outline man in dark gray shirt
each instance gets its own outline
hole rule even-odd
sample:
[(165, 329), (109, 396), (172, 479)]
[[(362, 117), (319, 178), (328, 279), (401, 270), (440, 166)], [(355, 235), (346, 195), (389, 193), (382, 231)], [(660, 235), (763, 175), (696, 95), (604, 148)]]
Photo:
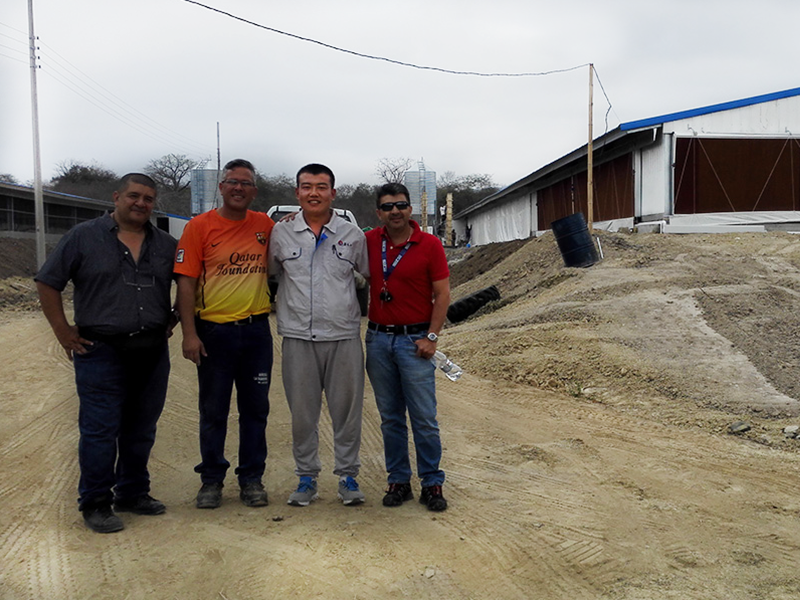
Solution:
[[(156, 434), (156, 424), (164, 406), (170, 365), (167, 339), (175, 322), (171, 314), (170, 293), (176, 240), (149, 223), (156, 197), (156, 183), (146, 175), (133, 173), (123, 176), (114, 195), (115, 211), (77, 226), (64, 235), (35, 278), (43, 311), (57, 339), (74, 365), (79, 402), (80, 458), (79, 507), (89, 528), (102, 534), (122, 530), (124, 524), (112, 509), (144, 515), (163, 514), (165, 506), (150, 496), (150, 481), (147, 465)], [(74, 325), (70, 325), (63, 308), (62, 293), (69, 281), (74, 284)]]

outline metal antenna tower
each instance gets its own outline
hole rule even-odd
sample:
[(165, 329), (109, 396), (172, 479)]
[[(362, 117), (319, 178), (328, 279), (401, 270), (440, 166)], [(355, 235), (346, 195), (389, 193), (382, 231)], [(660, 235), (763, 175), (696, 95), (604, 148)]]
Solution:
[(427, 215), (428, 217), (427, 205), (426, 172), (425, 171), (424, 159), (420, 159), (418, 163), (420, 187), (420, 211), (421, 213), (420, 224), (423, 231), (427, 231)]

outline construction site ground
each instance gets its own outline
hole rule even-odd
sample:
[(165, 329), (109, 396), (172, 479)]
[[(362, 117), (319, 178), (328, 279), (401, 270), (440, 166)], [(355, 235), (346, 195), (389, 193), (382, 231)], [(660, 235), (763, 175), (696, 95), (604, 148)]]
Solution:
[[(441, 599), (790, 599), (800, 595), (800, 444), (790, 428), (799, 424), (800, 237), (785, 233), (697, 235), (598, 233), (604, 259), (588, 269), (565, 268), (553, 236), (450, 251), (454, 300), (494, 284), (502, 296), (462, 323), (447, 325), (439, 345), (466, 373), (457, 383), (436, 375), (448, 511), (434, 514), (414, 500), (394, 509), (381, 506), (385, 480), (380, 425), (371, 388), (365, 389), (361, 483), (367, 502), (347, 508), (336, 498), (330, 419), (324, 414), (319, 430), (323, 468), (319, 500), (305, 509), (285, 505), (294, 485), (290, 418), (282, 388), (280, 340), (276, 337), (268, 437), (270, 452), (265, 480), (271, 503), (262, 509), (242, 506), (231, 469), (219, 510), (196, 510), (198, 447), (197, 379), (194, 366), (181, 357), (179, 329), (171, 341), (172, 371), (168, 396), (151, 461), (152, 494), (167, 504), (167, 513), (156, 517), (122, 514), (125, 531), (102, 536), (87, 530), (77, 509), (77, 400), (72, 367), (39, 311), (33, 281), (32, 244), (17, 240), (0, 242), (0, 465), (0, 599), (82, 599), (436, 598)], [(235, 465), (237, 441), (235, 402), (229, 422), (228, 454)]]

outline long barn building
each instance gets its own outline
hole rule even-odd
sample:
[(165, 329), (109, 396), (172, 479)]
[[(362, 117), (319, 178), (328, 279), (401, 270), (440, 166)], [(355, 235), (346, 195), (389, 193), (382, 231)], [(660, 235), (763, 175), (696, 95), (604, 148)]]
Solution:
[[(671, 232), (741, 230), (800, 229), (800, 87), (788, 90), (621, 124), (618, 128), (593, 141), (593, 227), (611, 230), (633, 226)], [(470, 243), (477, 245), (530, 237), (549, 229), (554, 220), (579, 212), (587, 215), (587, 160), (587, 144), (454, 216), (458, 236), (463, 239), (469, 230)]]

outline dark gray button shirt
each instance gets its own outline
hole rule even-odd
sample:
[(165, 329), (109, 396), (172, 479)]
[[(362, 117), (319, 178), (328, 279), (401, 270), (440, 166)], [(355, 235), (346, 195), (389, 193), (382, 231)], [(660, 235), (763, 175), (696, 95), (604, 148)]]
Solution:
[(169, 322), (171, 307), (170, 291), (174, 257), (177, 243), (173, 236), (148, 224), (138, 263), (134, 261), (128, 249), (117, 237), (118, 226), (109, 213), (101, 217), (79, 224), (64, 235), (55, 249), (48, 257), (35, 279), (62, 292), (70, 279), (74, 286), (74, 320), (79, 327), (89, 327), (104, 335), (114, 335), (164, 327)]

